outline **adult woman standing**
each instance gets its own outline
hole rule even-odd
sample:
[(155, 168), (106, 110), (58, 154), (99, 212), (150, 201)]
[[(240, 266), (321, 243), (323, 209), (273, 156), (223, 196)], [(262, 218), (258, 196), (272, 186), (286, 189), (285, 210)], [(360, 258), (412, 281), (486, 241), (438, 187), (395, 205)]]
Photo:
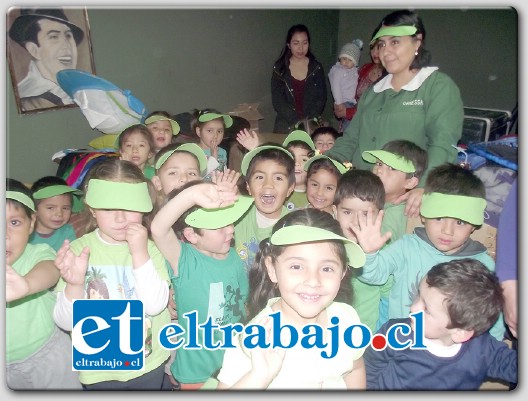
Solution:
[(284, 47), (280, 56), (274, 64), (271, 81), (272, 103), (277, 114), (274, 127), (274, 133), (288, 133), (293, 130), (296, 122), (305, 118), (311, 118), (318, 117), (323, 113), (326, 102), (326, 76), (322, 65), (310, 51), (310, 36), (308, 28), (304, 25), (300, 24), (289, 27)]
[[(344, 134), (327, 153), (330, 157), (343, 161), (351, 161), (356, 168), (368, 169), (369, 165), (362, 159), (362, 152), (366, 150), (381, 149), (383, 145), (392, 140), (409, 140), (426, 150), (428, 154), (428, 167), (421, 181), (426, 178), (429, 170), (443, 163), (456, 161), (457, 151), (450, 145), (456, 145), (462, 134), (463, 116), (463, 104), (458, 87), (450, 77), (430, 65), (431, 55), (424, 47), (426, 33), (421, 18), (414, 12), (407, 10), (399, 10), (388, 15), (381, 21), (381, 27), (371, 41), (377, 41), (381, 61), (388, 74), (363, 95), (358, 104), (358, 110)], [(418, 215), (423, 189), (416, 188), (400, 198), (398, 202), (407, 201), (406, 215)]]

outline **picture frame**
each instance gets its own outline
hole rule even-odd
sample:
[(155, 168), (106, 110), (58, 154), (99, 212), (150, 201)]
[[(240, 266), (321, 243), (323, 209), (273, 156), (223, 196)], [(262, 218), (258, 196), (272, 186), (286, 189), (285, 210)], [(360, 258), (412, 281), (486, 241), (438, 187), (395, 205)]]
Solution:
[(87, 8), (83, 7), (53, 8), (35, 8), (13, 7), (8, 10), (7, 17), (7, 54), (11, 81), (19, 114), (29, 114), (78, 107), (56, 82), (55, 74), (59, 71), (65, 69), (76, 69), (85, 71), (95, 75), (95, 67)]

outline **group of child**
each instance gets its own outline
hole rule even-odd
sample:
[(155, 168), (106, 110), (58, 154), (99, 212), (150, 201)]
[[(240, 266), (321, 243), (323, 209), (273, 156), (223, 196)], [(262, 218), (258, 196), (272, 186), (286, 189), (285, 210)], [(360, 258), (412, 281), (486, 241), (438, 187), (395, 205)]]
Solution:
[[(427, 175), (421, 207), (422, 226), (407, 235), (404, 208), (393, 201), (417, 186), (427, 166), (426, 151), (407, 141), (394, 141), (362, 155), (373, 167), (372, 171), (358, 170), (338, 162), (323, 154), (335, 141), (336, 131), (325, 126), (311, 135), (299, 129), (289, 134), (282, 145), (259, 143), (256, 133), (242, 130), (236, 138), (247, 150), (239, 172), (226, 169), (226, 152), (218, 146), (232, 119), (212, 109), (195, 113), (194, 127), (200, 143), (170, 144), (180, 127), (170, 116), (156, 111), (144, 123), (123, 130), (116, 142), (122, 157), (105, 160), (90, 169), (82, 188), (87, 226), (79, 239), (68, 224), (73, 197), (81, 194), (57, 177), (40, 179), (29, 189), (16, 180), (8, 179), (6, 197), (7, 383), (12, 389), (163, 390), (178, 387), (184, 390), (215, 388), (426, 390), (476, 389), (489, 377), (517, 383), (517, 352), (503, 343), (502, 293), (484, 246), (469, 237), (482, 224), (486, 204), (484, 184), (470, 171), (452, 163), (439, 166)], [(301, 343), (288, 348), (246, 348), (244, 331), (235, 335), (232, 349), (177, 349), (175, 354), (160, 346), (154, 333), (145, 348), (145, 368), (139, 371), (71, 371), (71, 342), (66, 334), (72, 330), (73, 301), (77, 299), (140, 299), (143, 303), (147, 328), (156, 334), (173, 319), (186, 329), (185, 313), (196, 310), (199, 324), (210, 318), (218, 326), (238, 323), (262, 325), (271, 336), (270, 314), (280, 311), (283, 322), (302, 331), (306, 326), (328, 328), (337, 318), (344, 327), (363, 324), (372, 332), (386, 333), (394, 325), (410, 321), (409, 312), (423, 311), (425, 350), (353, 348), (342, 338), (338, 354), (326, 359), (318, 348)], [(397, 331), (403, 345), (414, 333)], [(214, 332), (215, 340), (222, 340), (220, 330)], [(199, 332), (197, 343), (205, 341)]]

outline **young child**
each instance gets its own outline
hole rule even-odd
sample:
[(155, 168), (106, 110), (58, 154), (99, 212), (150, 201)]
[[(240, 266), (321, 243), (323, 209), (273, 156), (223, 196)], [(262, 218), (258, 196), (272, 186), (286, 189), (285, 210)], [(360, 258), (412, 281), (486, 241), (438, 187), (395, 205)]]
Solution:
[[(249, 310), (259, 311), (249, 323), (262, 325), (268, 330), (269, 336), (273, 336), (270, 314), (280, 311), (281, 325), (292, 325), (299, 333), (308, 325), (319, 325), (323, 330), (328, 327), (333, 317), (338, 317), (340, 326), (346, 327), (360, 323), (358, 315), (350, 305), (334, 301), (337, 295), (348, 265), (359, 268), (364, 261), (364, 254), (357, 244), (343, 237), (339, 225), (329, 214), (313, 209), (303, 209), (294, 211), (280, 219), (274, 227), (271, 237), (261, 242), (254, 267), (255, 271), (250, 286)], [(298, 343), (290, 348), (259, 348), (247, 349), (241, 344), (245, 334), (239, 333), (232, 342), (237, 347), (226, 350), (222, 367), (218, 375), (218, 388), (243, 389), (365, 389), (366, 379), (362, 355), (364, 349), (354, 349), (345, 345), (341, 338), (339, 351), (334, 358), (324, 359), (319, 348), (305, 348)], [(352, 334), (352, 342), (358, 341), (357, 335), (361, 336), (359, 329)]]
[[(358, 221), (358, 216), (365, 216), (370, 208), (375, 217), (383, 209), (385, 196), (384, 187), (379, 177), (369, 171), (363, 170), (351, 170), (343, 174), (339, 180), (334, 198), (333, 213), (340, 225), (345, 236), (352, 241), (357, 242), (356, 236), (350, 228), (351, 224)], [(379, 316), (381, 293), (382, 286), (363, 283), (357, 277), (361, 274), (361, 270), (353, 272), (351, 282), (353, 293), (352, 305), (358, 314), (361, 322), (370, 328), (374, 333)]]
[[(245, 317), (245, 304), (248, 293), (248, 280), (244, 265), (231, 244), (234, 232), (233, 224), (247, 211), (253, 201), (251, 197), (240, 197), (236, 200), (236, 193), (211, 183), (199, 183), (193, 182), (171, 193), (169, 201), (157, 214), (153, 221), (152, 228), (153, 238), (171, 267), (169, 272), (174, 289), (179, 323), (187, 333), (187, 319), (181, 317), (188, 312), (197, 311), (199, 324), (204, 323), (210, 316), (214, 323), (221, 326), (242, 321)], [(177, 350), (175, 360), (171, 366), (171, 373), (180, 384), (182, 390), (198, 389), (221, 367), (224, 350), (212, 350), (204, 348), (193, 350), (183, 348)], [(203, 345), (203, 336), (200, 332), (197, 342)], [(217, 332), (214, 335), (217, 340), (222, 333)]]
[(61, 247), (65, 239), (72, 241), (77, 238), (73, 226), (68, 223), (71, 216), (73, 201), (73, 196), (83, 194), (78, 190), (68, 186), (65, 180), (56, 176), (45, 176), (34, 182), (31, 189), (36, 208), (36, 220), (35, 229), (29, 238), (29, 243), (34, 244), (45, 243), (49, 245), (56, 251)]
[[(148, 239), (147, 227), (143, 225), (144, 216), (154, 208), (149, 193), (147, 180), (139, 168), (130, 162), (113, 158), (100, 162), (90, 171), (85, 190), (86, 211), (92, 218), (91, 227), (84, 236), (70, 243), (66, 241), (57, 254), (55, 264), (60, 271), (62, 277), (57, 286), (58, 295), (54, 311), (55, 323), (64, 330), (72, 331), (73, 301), (77, 299), (140, 299), (143, 303), (146, 321), (153, 333), (158, 333), (162, 327), (171, 321), (167, 307), (169, 291), (169, 279), (166, 268), (166, 261), (154, 243)], [(80, 380), (85, 390), (161, 390), (165, 379), (164, 364), (169, 357), (169, 351), (161, 347), (158, 341), (149, 341), (146, 335), (144, 370), (140, 371), (80, 371)], [(98, 282), (98, 287), (94, 288), (92, 282)]]
[[(382, 232), (390, 232), (393, 234), (386, 244), (399, 240), (406, 233), (407, 225), (407, 217), (405, 213), (406, 202), (399, 202), (399, 198), (409, 191), (417, 187), (427, 167), (427, 151), (409, 141), (403, 140), (394, 140), (384, 145), (381, 150), (365, 151), (362, 156), (365, 161), (375, 164), (372, 171), (382, 180), (385, 193), (384, 213), (382, 225)], [(376, 325), (376, 331), (388, 320), (388, 297), (393, 281), (392, 274), (387, 282), (381, 287), (381, 294), (379, 319)]]
[(281, 147), (271, 145), (257, 146), (256, 148), (245, 154), (241, 164), (241, 171), (245, 179), (245, 185), (248, 192), (254, 199), (254, 204), (242, 218), (235, 225), (235, 248), (240, 257), (245, 264), (247, 271), (252, 266), (256, 252), (258, 251), (259, 243), (270, 235), (273, 225), (283, 216), (289, 212), (284, 204), (287, 197), (291, 195), (295, 185), (294, 162), (293, 154)]
[(339, 178), (348, 170), (344, 165), (324, 155), (317, 155), (312, 157), (305, 163), (304, 168), (307, 172), (307, 198), (309, 203), (308, 207), (312, 207), (333, 214), (334, 195), (336, 191)]
[[(367, 390), (477, 390), (487, 378), (499, 379), (517, 384), (517, 351), (510, 349), (504, 342), (498, 341), (489, 334), (488, 330), (498, 318), (503, 304), (502, 290), (496, 276), (477, 260), (465, 258), (438, 264), (430, 269), (420, 283), (418, 294), (411, 307), (413, 313), (423, 311), (423, 343), (428, 349), (403, 349), (395, 350), (389, 347), (379, 351), (367, 348), (364, 355), (367, 375)], [(379, 332), (385, 334), (389, 328), (395, 324), (402, 323), (411, 324), (411, 318), (389, 320)], [(402, 344), (413, 339), (415, 328), (412, 333), (405, 334), (398, 332), (398, 341)]]
[(304, 165), (313, 154), (315, 150), (315, 146), (311, 138), (306, 131), (296, 130), (290, 133), (283, 142), (282, 146), (288, 150), (294, 157), (295, 165), (295, 185), (294, 190), (291, 195), (287, 198), (285, 204), (289, 211), (306, 207), (308, 203), (308, 200), (306, 194), (306, 183), (307, 177)]
[(188, 182), (195, 181), (201, 181), (204, 174), (207, 168), (207, 161), (206, 156), (202, 149), (197, 145), (193, 143), (179, 145), (173, 144), (164, 148), (157, 153), (155, 159), (155, 166), (156, 174), (152, 177), (152, 182), (157, 190), (162, 194), (164, 199), (173, 190), (179, 188)]
[(150, 179), (155, 175), (155, 171), (154, 167), (148, 164), (154, 153), (154, 143), (151, 134), (146, 126), (142, 124), (137, 124), (126, 128), (120, 133), (116, 139), (115, 147), (120, 151), (120, 159), (129, 161), (138, 166), (147, 178)]
[[(367, 259), (360, 280), (366, 283), (381, 285), (387, 281), (390, 274), (394, 274), (394, 282), (389, 295), (389, 318), (404, 318), (408, 316), (411, 303), (421, 280), (433, 265), (462, 258), (473, 258), (483, 263), (489, 270), (494, 271), (494, 263), (483, 244), (471, 239), (470, 235), (483, 224), (486, 204), (484, 183), (470, 171), (456, 165), (447, 163), (432, 169), (427, 178), (420, 210), (423, 227), (417, 227), (412, 235), (406, 235), (384, 248), (380, 249), (392, 235), (389, 231), (382, 235), (380, 231), (383, 211), (374, 219), (371, 211), (356, 224), (351, 225), (360, 245), (367, 254)], [(491, 334), (500, 341), (504, 335), (504, 326), (500, 318), (492, 329)]]
[(206, 176), (204, 178), (205, 181), (211, 181), (210, 173), (215, 170), (222, 172), (227, 165), (227, 151), (219, 146), (224, 136), (225, 129), (231, 127), (233, 123), (232, 117), (226, 114), (222, 114), (216, 110), (208, 109), (204, 110), (195, 110), (194, 114), (194, 118), (191, 124), (191, 129), (195, 132), (199, 139), (199, 145), (206, 154), (208, 161)]
[(154, 144), (153, 150), (156, 154), (163, 148), (172, 143), (173, 137), (179, 134), (180, 130), (180, 126), (176, 121), (172, 119), (170, 114), (165, 111), (154, 111), (147, 116), (145, 120), (145, 124), (151, 134)]
[(328, 150), (332, 148), (336, 140), (339, 136), (338, 131), (334, 128), (330, 126), (324, 126), (318, 128), (312, 133), (311, 137), (315, 145), (316, 149), (322, 154)]
[(12, 179), (7, 179), (6, 184), (6, 285), (5, 344), (6, 376), (7, 386), (12, 390), (51, 390), (82, 389), (76, 372), (72, 371), (71, 339), (55, 326), (53, 319), (53, 308), (56, 296), (49, 290), (56, 284), (60, 276), (59, 271), (54, 267), (55, 252), (48, 244), (30, 244), (28, 241), (36, 220), (35, 207), (30, 190), (20, 182)]
[[(335, 105), (345, 105), (346, 108), (356, 106), (356, 91), (359, 75), (358, 68), (363, 43), (360, 39), (356, 39), (349, 43), (345, 44), (341, 49), (338, 56), (338, 60), (335, 65), (331, 68), (328, 75), (332, 93)], [(344, 132), (350, 121), (345, 119), (340, 119), (340, 132)]]

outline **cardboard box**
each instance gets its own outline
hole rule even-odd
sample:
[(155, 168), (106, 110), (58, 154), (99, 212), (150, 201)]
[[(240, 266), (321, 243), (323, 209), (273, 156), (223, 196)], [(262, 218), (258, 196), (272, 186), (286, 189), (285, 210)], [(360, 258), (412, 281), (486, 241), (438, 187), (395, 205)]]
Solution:
[(263, 119), (263, 117), (258, 110), (259, 103), (242, 103), (237, 106), (233, 111), (228, 112), (229, 116), (230, 115), (241, 117), (249, 121), (250, 125), (250, 130), (255, 130), (258, 134), (259, 126), (259, 120)]

